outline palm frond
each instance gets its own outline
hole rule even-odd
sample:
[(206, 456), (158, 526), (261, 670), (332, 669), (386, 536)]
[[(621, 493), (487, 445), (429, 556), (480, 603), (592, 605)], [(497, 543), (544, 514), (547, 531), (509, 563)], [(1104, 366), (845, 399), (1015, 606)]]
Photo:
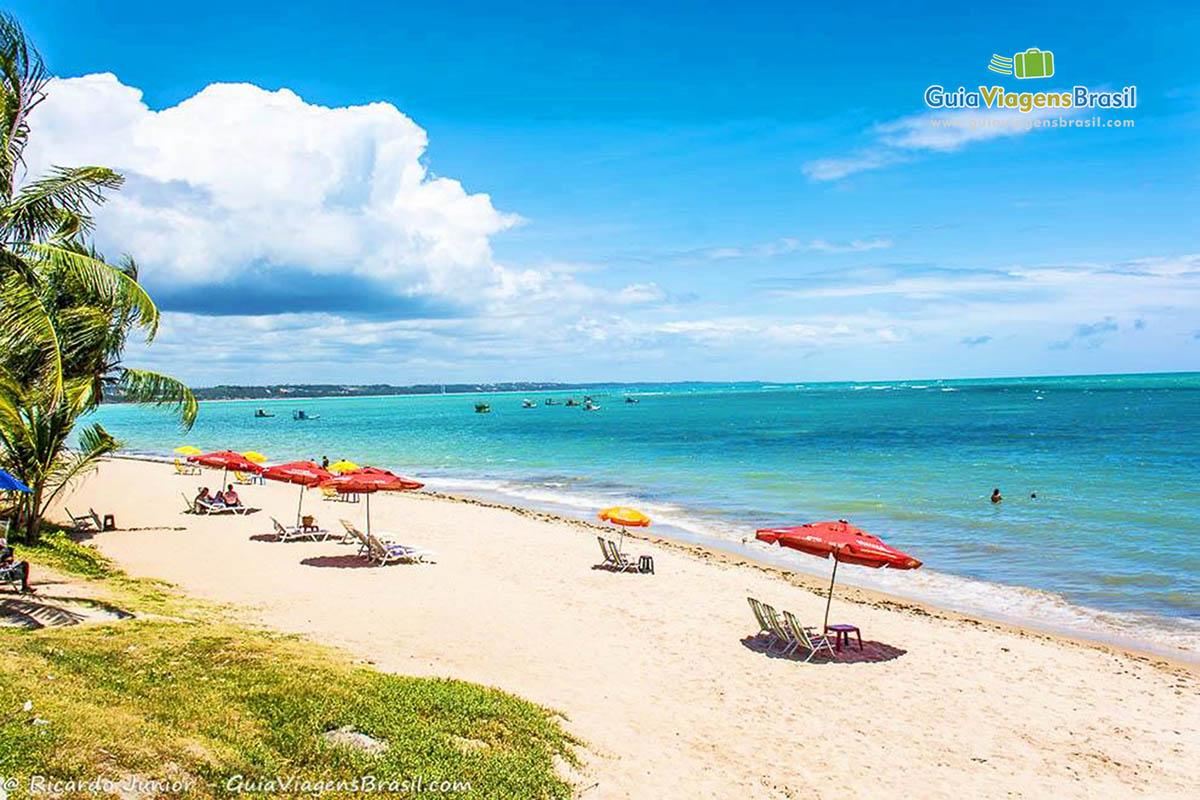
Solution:
[(24, 185), (0, 211), (0, 227), (6, 240), (12, 242), (72, 239), (93, 229), (91, 209), (104, 202), (104, 190), (120, 188), (124, 179), (112, 170), (102, 167), (86, 166), (69, 168), (53, 166), (49, 175)]
[(187, 429), (191, 428), (198, 413), (198, 403), (192, 391), (186, 385), (174, 378), (155, 372), (121, 367), (118, 387), (128, 401), (171, 408), (179, 415), (181, 425)]
[(22, 163), (23, 152), (29, 136), (28, 115), (44, 98), (43, 88), (50, 77), (41, 56), (28, 40), (21, 26), (11, 14), (0, 12), (0, 194), (6, 202), (11, 197), (16, 178), (17, 167)]
[(121, 448), (123, 443), (115, 439), (97, 422), (80, 430), (78, 449), (61, 451), (47, 474), (45, 484), (48, 490), (43, 496), (43, 505), (38, 514), (44, 514), (56, 497), (64, 491), (73, 481), (95, 469), (100, 459)]
[(40, 354), (41, 374), (47, 381), (53, 394), (61, 393), (63, 382), (63, 369), (61, 345), (53, 321), (40, 296), (20, 275), (12, 274), (0, 281), (0, 346), (4, 348), (5, 355), (10, 358), (17, 353), (32, 350)]
[(42, 260), (56, 269), (62, 270), (83, 284), (98, 297), (116, 307), (128, 308), (134, 312), (136, 323), (145, 330), (147, 341), (151, 341), (156, 334), (159, 320), (159, 312), (153, 301), (143, 287), (122, 269), (113, 266), (93, 255), (73, 248), (55, 244), (29, 243), (27, 247), (31, 256)]

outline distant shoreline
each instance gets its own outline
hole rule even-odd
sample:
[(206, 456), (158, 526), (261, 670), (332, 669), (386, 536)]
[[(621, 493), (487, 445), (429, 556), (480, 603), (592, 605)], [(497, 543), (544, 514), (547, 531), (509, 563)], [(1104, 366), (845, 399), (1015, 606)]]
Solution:
[[(1056, 381), (1079, 379), (1200, 376), (1200, 371), (1101, 373), (1094, 374), (921, 378), (896, 378), (824, 380), (781, 380), (627, 381), (603, 381), (583, 383), (530, 382), (460, 383), (397, 385), (383, 384), (350, 385), (316, 384), (220, 385), (193, 388), (199, 402), (227, 402), (336, 399), (362, 399), (407, 396), (451, 396), (532, 394), (619, 391), (635, 392), (648, 387), (701, 387), (738, 386), (766, 388), (829, 387), (852, 384), (865, 385), (922, 383), (959, 384), (985, 381), (999, 383), (1047, 380)], [(116, 397), (105, 401), (114, 404), (131, 404), (122, 398)], [(230, 395), (221, 395), (222, 390), (229, 391)]]

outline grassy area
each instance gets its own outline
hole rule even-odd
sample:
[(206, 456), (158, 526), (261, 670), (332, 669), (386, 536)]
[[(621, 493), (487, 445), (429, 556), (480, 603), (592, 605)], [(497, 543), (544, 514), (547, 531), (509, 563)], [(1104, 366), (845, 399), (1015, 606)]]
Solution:
[[(556, 756), (572, 762), (571, 741), (550, 711), (502, 692), (458, 681), (399, 677), (352, 665), (343, 655), (295, 637), (269, 634), (231, 624), (215, 612), (152, 586), (145, 592), (106, 563), (72, 549), (79, 545), (52, 541), (35, 558), (76, 566), (107, 591), (105, 598), (136, 610), (144, 592), (153, 598), (158, 613), (166, 611), (189, 620), (138, 619), (109, 624), (33, 631), (0, 628), (0, 776), (16, 776), (26, 788), (31, 774), (62, 780), (165, 780), (192, 784), (183, 794), (196, 797), (230, 796), (233, 785), (248, 789), (261, 780), (351, 781), (367, 774), (384, 783), (421, 780), (424, 786), (457, 781), (458, 788), (421, 794), (506, 798), (569, 797), (570, 789), (555, 771)], [(388, 743), (387, 751), (375, 756), (324, 742), (321, 734), (345, 726)], [(347, 782), (324, 797), (365, 796)], [(264, 785), (241, 796), (277, 796), (284, 791)]]

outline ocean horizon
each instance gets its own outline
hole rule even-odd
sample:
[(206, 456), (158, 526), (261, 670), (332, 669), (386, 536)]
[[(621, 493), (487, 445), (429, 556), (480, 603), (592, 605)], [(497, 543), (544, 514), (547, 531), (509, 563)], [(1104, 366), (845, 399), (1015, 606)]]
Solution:
[[(576, 390), (207, 401), (193, 430), (183, 435), (168, 414), (130, 405), (105, 405), (93, 417), (134, 454), (164, 456), (185, 442), (206, 449), (260, 450), (274, 461), (327, 457), (390, 468), (425, 480), (429, 488), (590, 518), (607, 504), (633, 504), (654, 518), (653, 532), (827, 577), (830, 562), (752, 542), (755, 528), (844, 518), (924, 561), (922, 570), (896, 573), (846, 566), (838, 580), (981, 616), (1197, 659), (1200, 653), (1200, 490), (1195, 485), (1200, 449), (1200, 373), (1145, 374), (893, 381), (580, 384)], [(601, 405), (593, 413), (560, 404), (586, 392)], [(320, 419), (294, 422), (291, 411), (300, 409)], [(987, 500), (994, 487), (1006, 496), (1000, 505)], [(491, 413), (475, 414), (475, 401), (491, 404)], [(254, 418), (261, 406), (277, 416)]]

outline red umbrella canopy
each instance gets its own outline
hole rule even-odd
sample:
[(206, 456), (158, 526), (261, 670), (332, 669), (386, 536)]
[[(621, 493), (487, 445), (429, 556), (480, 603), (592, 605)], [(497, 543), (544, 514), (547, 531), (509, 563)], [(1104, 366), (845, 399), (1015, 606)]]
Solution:
[(888, 545), (877, 537), (869, 534), (843, 520), (833, 522), (819, 522), (784, 528), (761, 529), (756, 532), (756, 538), (768, 543), (774, 543), (823, 558), (833, 557), (838, 562), (855, 564), (873, 568), (914, 569), (922, 566), (922, 562)]
[(336, 476), (321, 482), (322, 487), (331, 487), (342, 493), (372, 493), (378, 491), (393, 491), (414, 490), (424, 487), (423, 483), (398, 476), (385, 470), (368, 467)]
[(311, 487), (333, 478), (333, 474), (311, 461), (295, 461), (270, 467), (262, 472), (263, 477), (267, 479), (298, 484)]
[(246, 458), (239, 453), (228, 451), (219, 451), (190, 457), (188, 460), (207, 466), (242, 472), (251, 472), (257, 474), (263, 472), (263, 467)]

